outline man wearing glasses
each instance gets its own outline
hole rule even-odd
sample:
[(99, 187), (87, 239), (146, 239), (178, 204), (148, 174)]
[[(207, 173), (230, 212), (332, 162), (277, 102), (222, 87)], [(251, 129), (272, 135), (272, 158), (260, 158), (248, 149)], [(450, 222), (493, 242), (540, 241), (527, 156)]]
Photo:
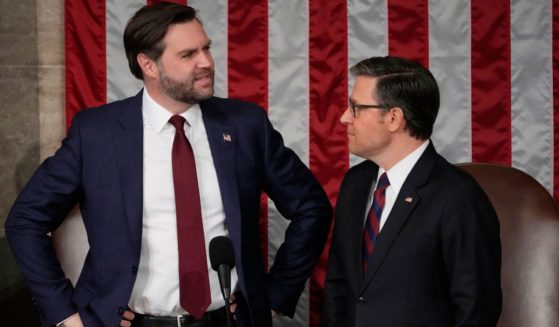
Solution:
[(484, 192), (470, 176), (445, 160), (436, 151), (430, 139), (439, 106), (439, 93), (437, 83), (429, 71), (416, 62), (396, 57), (374, 57), (361, 61), (350, 70), (356, 77), (348, 106), (340, 120), (347, 128), (350, 152), (367, 160), (350, 169), (343, 180), (337, 202), (334, 228), (325, 287), (325, 303), (320, 326), (391, 326), (496, 326), (501, 309), (499, 224), (494, 210)]

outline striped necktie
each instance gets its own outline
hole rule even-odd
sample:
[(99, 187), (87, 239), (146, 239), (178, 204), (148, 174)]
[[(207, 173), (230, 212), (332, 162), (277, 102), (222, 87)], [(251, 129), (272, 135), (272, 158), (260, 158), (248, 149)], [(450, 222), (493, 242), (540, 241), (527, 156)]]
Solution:
[(367, 262), (375, 247), (379, 231), (380, 221), (385, 202), (385, 193), (387, 188), (390, 184), (386, 172), (381, 175), (374, 193), (372, 205), (366, 220), (363, 236), (363, 246), (362, 255), (363, 271), (366, 271), (367, 267)]

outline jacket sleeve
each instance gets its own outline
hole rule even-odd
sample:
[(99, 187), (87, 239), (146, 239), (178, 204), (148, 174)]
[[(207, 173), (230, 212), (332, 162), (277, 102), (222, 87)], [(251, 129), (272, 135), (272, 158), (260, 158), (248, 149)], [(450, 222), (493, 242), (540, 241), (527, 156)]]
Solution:
[(330, 249), (328, 260), (328, 266), (325, 281), (323, 304), (321, 315), (320, 326), (322, 327), (347, 326), (354, 318), (349, 316), (353, 311), (347, 309), (354, 304), (355, 300), (351, 295), (350, 286), (347, 279), (343, 272), (343, 264), (335, 245), (342, 241), (334, 241), (335, 235), (331, 244), (333, 245)]
[(499, 233), (499, 223), (495, 212), (487, 197), (481, 188), (473, 182), (463, 186), (454, 196), (450, 197), (444, 208), (444, 219), (441, 226), (443, 259), (449, 282), (449, 289), (451, 301), (454, 308), (455, 326), (496, 326), (501, 311), (502, 299), (500, 279), (501, 251)]
[(352, 326), (354, 321), (355, 305), (355, 295), (352, 291), (348, 274), (350, 263), (352, 256), (347, 254), (351, 251), (348, 247), (348, 240), (353, 237), (348, 229), (352, 224), (346, 212), (351, 206), (355, 205), (353, 193), (348, 186), (355, 177), (350, 170), (343, 179), (338, 195), (336, 203), (336, 211), (328, 259), (328, 263), (325, 280), (323, 303), (320, 324), (321, 327), (337, 327)]
[(319, 258), (326, 242), (332, 218), (332, 208), (324, 191), (313, 175), (292, 150), (284, 146), (282, 138), (263, 113), (265, 163), (264, 174), (264, 190), (273, 201), (280, 214), (291, 222), (285, 233), (285, 240), (278, 250), (274, 263), (267, 277), (267, 292), (271, 307), (282, 314), (292, 317), (299, 297), (310, 275), (315, 264)]
[(50, 325), (58, 323), (77, 311), (71, 302), (73, 287), (70, 282), (65, 276), (57, 259), (49, 233), (56, 229), (63, 221), (70, 210), (76, 206), (81, 196), (81, 169), (80, 134), (76, 116), (68, 135), (55, 155), (45, 160), (34, 174), (18, 196), (7, 218), (5, 225), (5, 233), (19, 268), (30, 290), (39, 309), (43, 323)]

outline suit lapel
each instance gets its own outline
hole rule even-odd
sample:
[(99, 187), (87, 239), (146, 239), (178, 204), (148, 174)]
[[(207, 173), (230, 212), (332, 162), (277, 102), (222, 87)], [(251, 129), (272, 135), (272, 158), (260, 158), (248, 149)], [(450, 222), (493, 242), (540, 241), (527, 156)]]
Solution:
[(364, 221), (369, 209), (368, 202), (371, 195), (371, 190), (378, 172), (378, 167), (371, 162), (369, 164), (365, 164), (364, 168), (358, 176), (358, 179), (354, 180), (352, 189), (353, 203), (349, 210), (349, 217), (354, 217), (351, 220), (350, 235), (353, 235), (351, 242), (351, 267), (355, 267), (353, 273), (354, 277), (352, 280), (356, 282), (354, 286), (354, 291), (357, 292), (361, 283), (363, 277), (362, 266), (362, 253), (363, 235)]
[(369, 259), (367, 272), (365, 274), (360, 293), (363, 292), (374, 277), (385, 257), (388, 255), (391, 248), (400, 231), (412, 213), (415, 207), (420, 203), (421, 199), (417, 189), (421, 186), (427, 183), (436, 163), (437, 154), (431, 142), (413, 168), (402, 186), (387, 220), (380, 233), (373, 253)]
[(226, 221), (229, 232), (229, 236), (234, 244), (241, 245), (241, 239), (240, 210), (236, 174), (236, 145), (238, 141), (236, 129), (228, 124), (227, 116), (213, 101), (209, 100), (200, 103), (204, 123), (218, 179), (219, 186), (225, 213)]
[[(392, 245), (402, 227), (403, 226), (413, 210), (420, 200), (418, 195), (415, 191), (413, 187), (403, 186), (390, 214), (379, 236), (373, 253), (369, 259), (368, 269), (364, 276), (364, 280), (361, 291), (363, 291), (374, 276), (385, 257), (389, 252)], [(406, 194), (405, 198), (410, 197), (414, 200), (411, 204), (402, 199), (401, 194)]]
[(118, 171), (125, 212), (129, 224), (131, 236), (133, 243), (138, 249), (138, 253), (141, 246), (142, 228), (143, 179), (143, 133), (142, 104), (142, 91), (139, 94), (123, 103), (123, 107), (116, 111), (119, 116), (114, 123), (112, 131), (116, 162)]

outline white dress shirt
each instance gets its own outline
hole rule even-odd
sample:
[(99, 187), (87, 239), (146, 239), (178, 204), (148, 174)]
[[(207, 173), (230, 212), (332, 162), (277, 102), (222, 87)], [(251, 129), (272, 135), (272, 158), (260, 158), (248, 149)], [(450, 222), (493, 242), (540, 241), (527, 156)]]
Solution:
[[(144, 88), (142, 113), (143, 117), (143, 222), (141, 255), (137, 278), (132, 293), (129, 305), (134, 312), (162, 316), (173, 316), (187, 313), (179, 304), (179, 269), (175, 202), (171, 152), (176, 129), (168, 121), (173, 115), (154, 101)], [(185, 125), (185, 134), (192, 146), (194, 152), (200, 196), (211, 296), (212, 301), (208, 311), (224, 306), (217, 273), (210, 266), (208, 245), (214, 237), (228, 234), (225, 224), (225, 215), (217, 177), (200, 107), (197, 103), (181, 114), (187, 121)], [(233, 290), (238, 280), (236, 270), (233, 269), (231, 279)]]
[[(381, 231), (393, 207), (402, 186), (411, 171), (419, 159), (426, 149), (429, 143), (429, 139), (415, 150), (395, 165), (388, 171), (386, 171), (390, 184), (385, 193), (385, 205), (381, 215), (381, 219), (379, 225), (379, 232)], [(380, 177), (385, 171), (383, 168), (379, 167), (376, 181), (373, 185), (370, 195), (366, 215), (368, 214), (373, 200), (373, 194)]]

